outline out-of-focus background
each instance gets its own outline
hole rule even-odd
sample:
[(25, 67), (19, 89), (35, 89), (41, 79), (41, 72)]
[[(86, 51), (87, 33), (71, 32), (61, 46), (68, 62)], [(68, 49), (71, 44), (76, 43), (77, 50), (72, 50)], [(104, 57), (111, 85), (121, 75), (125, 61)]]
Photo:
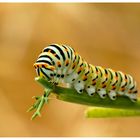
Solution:
[(110, 67), (116, 70), (120, 70), (124, 72), (129, 73), (135, 77), (139, 86), (140, 80), (140, 18), (140, 4), (96, 4), (92, 3), (90, 4), (82, 3), (84, 4), (76, 3), (66, 4), (62, 3), (26, 4), (21, 3), (5, 4), (1, 3), (0, 6), (0, 136), (140, 136), (140, 118), (136, 117), (125, 118), (101, 119), (85, 119), (84, 114), (85, 106), (69, 103), (53, 99), (48, 105), (46, 105), (43, 109), (41, 118), (37, 118), (33, 121), (29, 121), (33, 112), (29, 113), (25, 112), (34, 101), (31, 97), (35, 95), (41, 95), (43, 92), (43, 88), (33, 80), (36, 75), (33, 65), (40, 51), (49, 44), (54, 43), (66, 44), (72, 46), (84, 58), (90, 63), (106, 67)]

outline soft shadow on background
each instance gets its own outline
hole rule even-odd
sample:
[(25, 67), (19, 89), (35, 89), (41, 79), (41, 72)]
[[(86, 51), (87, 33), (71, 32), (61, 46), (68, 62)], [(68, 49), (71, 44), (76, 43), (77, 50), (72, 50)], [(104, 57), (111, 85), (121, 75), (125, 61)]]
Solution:
[(34, 81), (34, 77), (36, 76), (33, 65), (40, 51), (49, 44), (54, 43), (67, 44), (75, 48), (79, 54), (89, 62), (95, 65), (100, 65), (104, 67), (108, 67), (128, 73), (134, 76), (139, 85), (140, 81), (140, 71), (139, 73), (140, 64), (140, 4), (73, 4), (75, 3), (67, 4), (60, 3), (48, 4), (2, 4), (1, 2), (0, 7), (0, 85), (0, 101), (1, 105), (0, 110), (0, 136), (140, 136), (140, 118), (136, 117), (107, 119), (85, 119), (84, 114), (85, 106), (65, 102), (53, 99), (49, 104), (45, 106), (42, 112), (42, 118), (38, 118), (33, 121), (29, 121), (32, 113), (26, 113), (26, 111), (33, 102), (32, 96), (42, 94), (43, 88)]

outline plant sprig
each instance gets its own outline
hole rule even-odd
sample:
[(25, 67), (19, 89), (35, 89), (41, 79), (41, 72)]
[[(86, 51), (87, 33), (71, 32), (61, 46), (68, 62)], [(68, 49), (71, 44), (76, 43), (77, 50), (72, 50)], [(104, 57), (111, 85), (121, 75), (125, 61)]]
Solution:
[(44, 104), (47, 103), (48, 103), (48, 98), (52, 90), (53, 89), (48, 89), (50, 88), (44, 90), (44, 94), (41, 96), (34, 96), (33, 98), (37, 99), (36, 100), (36, 102), (26, 111), (29, 112), (36, 109), (35, 113), (32, 115), (31, 120), (32, 120), (38, 116), (41, 117), (41, 112), (40, 114), (42, 107), (43, 109)]

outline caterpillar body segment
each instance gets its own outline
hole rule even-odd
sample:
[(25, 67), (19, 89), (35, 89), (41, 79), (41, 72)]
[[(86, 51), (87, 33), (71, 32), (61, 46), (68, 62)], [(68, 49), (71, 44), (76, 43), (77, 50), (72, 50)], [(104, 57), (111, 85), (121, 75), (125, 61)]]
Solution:
[(118, 96), (127, 96), (133, 102), (137, 100), (137, 89), (136, 82), (133, 77), (120, 71), (115, 71), (109, 68), (104, 68), (100, 66), (94, 66), (88, 63), (72, 48), (68, 46), (64, 45), (52, 44), (42, 50), (42, 51), (38, 57), (37, 60), (34, 65), (35, 68), (38, 76), (42, 77), (46, 79), (55, 84), (60, 84), (64, 83), (69, 84), (81, 95), (84, 90), (89, 94), (87, 95), (92, 96), (96, 93), (98, 93), (101, 98), (105, 98), (107, 94), (111, 100), (115, 100)]
[(90, 76), (86, 85), (85, 88), (89, 96), (95, 95), (94, 94), (96, 91), (97, 90), (95, 85), (97, 84), (97, 80), (99, 77), (99, 75), (96, 71), (95, 66), (94, 66), (90, 64), (89, 63), (90, 69)]

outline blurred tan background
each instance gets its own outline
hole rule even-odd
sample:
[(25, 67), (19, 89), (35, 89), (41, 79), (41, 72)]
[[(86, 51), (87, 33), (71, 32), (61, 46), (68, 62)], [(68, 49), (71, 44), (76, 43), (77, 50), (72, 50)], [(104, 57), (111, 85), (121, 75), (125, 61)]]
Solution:
[(79, 4), (74, 3), (68, 4), (60, 3), (32, 4), (34, 3), (26, 4), (21, 3), (5, 4), (1, 3), (0, 6), (0, 136), (140, 136), (140, 118), (131, 117), (127, 118), (101, 119), (85, 119), (84, 114), (85, 106), (69, 103), (57, 100), (53, 100), (47, 105), (43, 109), (41, 118), (37, 118), (33, 121), (29, 121), (33, 112), (29, 113), (25, 112), (34, 101), (31, 97), (35, 95), (41, 95), (43, 88), (34, 81), (34, 77), (36, 76), (33, 64), (42, 48), (51, 43), (58, 43), (67, 44), (73, 47), (90, 63), (123, 71), (134, 76), (139, 85), (140, 82), (140, 21), (140, 4), (87, 4), (89, 3)]

